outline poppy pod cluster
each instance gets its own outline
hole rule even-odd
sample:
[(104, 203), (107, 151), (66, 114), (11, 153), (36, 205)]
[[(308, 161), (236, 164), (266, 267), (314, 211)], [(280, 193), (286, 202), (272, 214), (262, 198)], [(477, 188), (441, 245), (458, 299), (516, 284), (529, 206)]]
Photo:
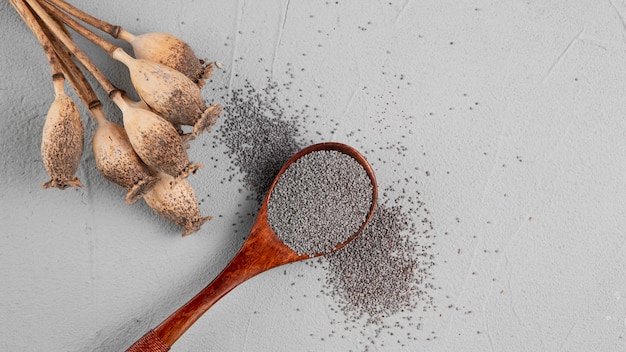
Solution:
[[(9, 0), (40, 41), (53, 71), (55, 98), (48, 112), (42, 135), (41, 153), (45, 168), (51, 178), (42, 187), (51, 188), (83, 187), (76, 175), (83, 149), (84, 128), (77, 105), (65, 94), (63, 77), (67, 77), (97, 124), (92, 141), (92, 148), (95, 164), (104, 178), (122, 187), (126, 191), (125, 200), (129, 205), (142, 198), (156, 214), (182, 227), (184, 236), (196, 231), (211, 217), (201, 216), (197, 196), (186, 178), (197, 171), (202, 165), (190, 161), (187, 152), (188, 142), (214, 126), (222, 110), (218, 103), (207, 105), (201, 91), (206, 79), (210, 77), (213, 65), (197, 58), (188, 44), (169, 34), (157, 32), (135, 35), (88, 15), (62, 0)], [(114, 86), (76, 44), (67, 33), (66, 26), (99, 46), (115, 60), (123, 63), (128, 69), (130, 81), (141, 101), (132, 101), (121, 89)], [(77, 62), (93, 75), (122, 113), (121, 125), (106, 118), (102, 105), (78, 66)], [(130, 43), (134, 51), (134, 56), (108, 42), (84, 26), (81, 21)], [(191, 133), (183, 134), (183, 126), (189, 126)]]

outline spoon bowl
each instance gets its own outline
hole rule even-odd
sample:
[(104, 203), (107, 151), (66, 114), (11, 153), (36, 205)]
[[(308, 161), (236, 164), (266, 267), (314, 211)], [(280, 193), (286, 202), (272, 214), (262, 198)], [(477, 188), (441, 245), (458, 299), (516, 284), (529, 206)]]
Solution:
[[(129, 348), (126, 352), (157, 352), (168, 351), (173, 344), (183, 335), (186, 330), (220, 299), (234, 288), (245, 281), (267, 270), (286, 264), (323, 255), (340, 249), (357, 236), (365, 227), (373, 215), (376, 206), (377, 192), (377, 184), (373, 170), (365, 158), (355, 149), (345, 144), (333, 142), (326, 142), (312, 145), (301, 150), (288, 160), (278, 173), (265, 197), (253, 226), (247, 239), (240, 250), (232, 260), (213, 281), (189, 301), (155, 328), (151, 330)], [(276, 184), (287, 168), (303, 156), (312, 152), (325, 151), (338, 151), (351, 157), (364, 168), (371, 181), (373, 193), (371, 206), (365, 220), (358, 230), (344, 241), (338, 244), (330, 251), (312, 254), (299, 254), (281, 241), (268, 222), (267, 213), (270, 197)]]

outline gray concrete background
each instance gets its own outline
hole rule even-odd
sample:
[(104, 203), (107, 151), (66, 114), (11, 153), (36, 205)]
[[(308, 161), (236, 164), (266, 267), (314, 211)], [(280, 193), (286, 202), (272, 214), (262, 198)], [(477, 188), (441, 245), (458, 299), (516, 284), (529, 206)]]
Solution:
[[(458, 351), (623, 351), (626, 328), (626, 201), (626, 105), (622, 104), (626, 95), (626, 5), (623, 0), (591, 1), (256, 1), (111, 1), (104, 2), (72, 1), (81, 8), (136, 33), (164, 31), (186, 39), (201, 56), (224, 63), (211, 85), (233, 87), (245, 78), (261, 86), (268, 76), (279, 82), (289, 80), (305, 94), (284, 93), (297, 107), (308, 105), (341, 124), (333, 135), (330, 124), (319, 123), (309, 137), (314, 141), (335, 140), (374, 148), (401, 139), (406, 115), (414, 118), (408, 156), (395, 169), (375, 160), (398, 157), (375, 151), (372, 157), (381, 184), (393, 182), (403, 171), (414, 174), (436, 230), (435, 311), (422, 313), (423, 329), (405, 350)], [(156, 217), (144, 203), (126, 207), (122, 190), (104, 181), (95, 169), (89, 143), (94, 126), (84, 108), (87, 145), (78, 175), (87, 187), (62, 191), (39, 189), (46, 177), (39, 153), (41, 130), (53, 93), (43, 53), (6, 0), (0, 4), (0, 72), (0, 150), (0, 351), (120, 351), (202, 289), (224, 267), (240, 246), (250, 221), (232, 227), (244, 198), (236, 182), (220, 184), (230, 163), (222, 150), (192, 146), (191, 159), (208, 164), (211, 157), (218, 157), (220, 168), (204, 168), (189, 179), (201, 196), (211, 194), (201, 205), (202, 213), (217, 216), (198, 233), (180, 239), (179, 229)], [(172, 351), (362, 351), (366, 337), (350, 332), (344, 339), (320, 339), (338, 327), (330, 325), (329, 297), (319, 296), (321, 271), (302, 263), (258, 276), (230, 293), (203, 317), (176, 344)], [(84, 41), (78, 40), (112, 80), (123, 86), (128, 84), (124, 68)], [(203, 92), (209, 102), (220, 98), (208, 86)], [(110, 118), (119, 119), (119, 112), (106, 102)], [(394, 351), (400, 348), (391, 344), (370, 350)], [(195, 142), (211, 144), (212, 136), (207, 135)], [(362, 128), (361, 138), (349, 133)], [(284, 72), (291, 66), (296, 78)]]

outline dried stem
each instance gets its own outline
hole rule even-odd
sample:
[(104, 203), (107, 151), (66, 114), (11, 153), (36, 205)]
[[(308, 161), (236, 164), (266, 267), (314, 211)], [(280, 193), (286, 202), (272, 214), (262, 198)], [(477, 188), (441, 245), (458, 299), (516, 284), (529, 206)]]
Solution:
[(65, 73), (70, 82), (87, 108), (91, 109), (91, 108), (102, 104), (100, 101), (83, 73), (71, 58), (58, 41), (54, 41), (53, 44), (58, 54)]
[(64, 75), (62, 66), (50, 40), (49, 36), (47, 36), (44, 29), (39, 22), (26, 3), (21, 0), (10, 0), (10, 2), (36, 37), (43, 49), (48, 60), (52, 73), (52, 79), (56, 94), (63, 92)]
[(107, 120), (102, 109), (102, 103), (100, 101), (83, 73), (72, 59), (63, 44), (54, 38), (51, 41), (59, 58), (64, 71), (70, 82), (84, 104), (89, 110), (92, 116), (99, 125)]
[(106, 77), (91, 60), (74, 42), (61, 28), (57, 23), (36, 0), (23, 0), (27, 2), (35, 12), (48, 27), (50, 30), (59, 40), (79, 61), (94, 77), (109, 95), (118, 90)]
[(77, 8), (63, 0), (42, 0), (48, 2), (84, 22), (116, 38), (117, 38), (121, 28), (119, 25), (114, 25), (107, 22), (94, 17), (87, 13)]
[(33, 13), (31, 8), (21, 0), (11, 0), (11, 2), (27, 24), (35, 34), (45, 51), (50, 63), (53, 73), (53, 80), (61, 80), (61, 87), (65, 76), (98, 123), (102, 122), (103, 114), (94, 110), (100, 110), (102, 105), (85, 76), (71, 58), (66, 48), (54, 37), (50, 31), (36, 14)]
[(127, 31), (119, 25), (115, 25), (99, 19), (77, 8), (63, 0), (39, 0), (41, 1), (45, 1), (68, 13), (82, 21), (110, 35), (114, 38), (118, 38), (131, 43), (136, 37), (131, 33)]
[(59, 9), (47, 2), (42, 0), (25, 0), (30, 3), (33, 2), (37, 2), (52, 16), (68, 26), (87, 39), (95, 44), (108, 53), (110, 54), (119, 47), (103, 39)]
[(92, 116), (98, 124), (105, 122), (106, 118), (102, 108), (102, 104), (85, 76), (74, 61), (71, 59), (71, 55), (67, 48), (51, 33), (49, 28), (34, 14), (31, 13), (37, 20), (40, 26), (52, 47), (56, 55), (66, 77), (84, 104), (89, 110)]

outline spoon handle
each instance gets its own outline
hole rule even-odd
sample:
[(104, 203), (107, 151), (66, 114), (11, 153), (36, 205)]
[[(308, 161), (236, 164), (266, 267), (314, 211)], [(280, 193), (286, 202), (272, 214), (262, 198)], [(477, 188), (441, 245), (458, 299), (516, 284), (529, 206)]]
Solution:
[(255, 275), (280, 265), (299, 260), (304, 258), (284, 245), (274, 234), (266, 220), (264, 207), (263, 206), (249, 236), (239, 252), (220, 274), (207, 286), (188, 302), (167, 318), (158, 326), (149, 332), (129, 348), (126, 352), (156, 352), (167, 351), (183, 334), (187, 329), (221, 298), (237, 286)]
[(166, 352), (170, 350), (170, 346), (163, 342), (156, 334), (154, 330), (151, 330), (129, 347), (126, 352)]

